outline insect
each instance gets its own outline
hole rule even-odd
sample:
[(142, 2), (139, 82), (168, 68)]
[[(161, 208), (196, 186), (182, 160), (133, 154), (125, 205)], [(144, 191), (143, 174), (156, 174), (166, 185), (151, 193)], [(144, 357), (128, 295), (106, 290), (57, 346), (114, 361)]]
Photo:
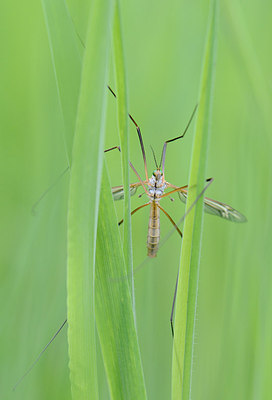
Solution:
[[(157, 162), (153, 149), (152, 150), (156, 166), (150, 178), (148, 177), (146, 155), (140, 128), (132, 116), (128, 114), (136, 128), (141, 148), (143, 158), (145, 173), (145, 178), (143, 181), (130, 161), (130, 166), (138, 178), (138, 182), (130, 184), (129, 191), (131, 196), (135, 195), (138, 188), (142, 187), (148, 199), (148, 202), (138, 207), (131, 212), (131, 216), (144, 207), (150, 206), (147, 241), (147, 255), (150, 257), (155, 257), (158, 251), (160, 239), (160, 210), (168, 218), (178, 233), (182, 238), (182, 233), (179, 228), (164, 208), (161, 206), (160, 201), (173, 193), (177, 193), (181, 201), (186, 203), (188, 194), (188, 185), (179, 187), (168, 182), (165, 178), (165, 161), (167, 144), (183, 138), (185, 135), (191, 123), (197, 109), (196, 105), (192, 114), (182, 135), (175, 137), (164, 142), (159, 165)], [(246, 222), (245, 216), (230, 206), (215, 200), (204, 197), (204, 211), (210, 214), (235, 222)], [(124, 198), (124, 190), (123, 186), (117, 186), (112, 188), (112, 193), (114, 200), (120, 200)], [(120, 152), (120, 146), (115, 146), (104, 151), (107, 152), (117, 148)], [(108, 86), (111, 93), (116, 97), (114, 91)], [(172, 190), (168, 192), (164, 192), (168, 189)], [(123, 221), (121, 219), (119, 226)]]

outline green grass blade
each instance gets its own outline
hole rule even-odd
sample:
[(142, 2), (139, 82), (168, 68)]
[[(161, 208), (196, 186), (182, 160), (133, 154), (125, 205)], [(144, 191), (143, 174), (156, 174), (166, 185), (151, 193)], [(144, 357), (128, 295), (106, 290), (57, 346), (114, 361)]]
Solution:
[(133, 274), (132, 251), (131, 215), (129, 188), (129, 150), (128, 127), (128, 109), (127, 104), (126, 81), (124, 59), (122, 38), (122, 34), (119, 2), (116, 1), (114, 17), (113, 37), (114, 49), (115, 72), (117, 87), (117, 103), (118, 117), (119, 133), (122, 156), (122, 166), (124, 190), (124, 241), (123, 245), (125, 257), (125, 261), (127, 268), (127, 272), (131, 288), (132, 298), (134, 298), (133, 291)]
[(68, 333), (70, 377), (73, 399), (98, 399), (96, 361), (94, 302), (94, 274), (96, 235), (102, 170), (104, 138), (106, 86), (108, 78), (108, 57), (113, 10), (112, 1), (96, 0), (92, 5), (89, 21), (85, 52), (83, 64), (81, 87), (73, 149), (73, 155), (70, 184), (68, 219), (68, 281), (67, 285), (68, 297)]
[(146, 398), (146, 394), (135, 323), (130, 290), (124, 256), (121, 243), (113, 201), (108, 178), (107, 172), (104, 168), (101, 190), (97, 240), (96, 263), (96, 279), (95, 302), (96, 320), (99, 337), (111, 398), (116, 400), (127, 399), (137, 399), (142, 400)]
[[(196, 310), (198, 285), (199, 265), (203, 219), (203, 201), (198, 201), (196, 205), (188, 215), (185, 223), (181, 257), (181, 262), (176, 302), (175, 335), (173, 345), (172, 386), (172, 399), (180, 399), (185, 400), (190, 399), (191, 394), (193, 359), (193, 350), (195, 330)], [(213, 77), (215, 70), (214, 64), (215, 56), (215, 47), (216, 5), (216, 1), (212, 4), (210, 22), (208, 29), (201, 84), (199, 106), (196, 127), (189, 184), (190, 189), (188, 197), (187, 210), (204, 187), (208, 142), (209, 126), (211, 114), (212, 92)]]
[[(66, 4), (65, 0), (42, 0), (44, 15), (49, 39), (49, 43), (56, 82), (59, 100), (63, 118), (65, 131), (64, 140), (66, 150), (68, 166), (71, 162), (71, 156), (76, 117), (79, 90), (81, 74), (82, 60), (77, 45), (77, 40), (74, 29)], [(69, 68), (66, 67), (68, 63)]]

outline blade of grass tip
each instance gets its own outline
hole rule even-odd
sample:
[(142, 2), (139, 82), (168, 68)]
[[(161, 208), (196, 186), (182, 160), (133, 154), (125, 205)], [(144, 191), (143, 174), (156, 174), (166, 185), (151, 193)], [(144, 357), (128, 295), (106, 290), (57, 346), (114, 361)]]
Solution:
[(131, 289), (133, 304), (134, 304), (133, 274), (132, 253), (131, 215), (129, 188), (129, 149), (128, 126), (128, 110), (127, 103), (126, 82), (123, 47), (119, 1), (117, 0), (115, 4), (113, 34), (114, 52), (115, 72), (117, 87), (117, 92), (118, 94), (117, 99), (118, 121), (122, 160), (122, 167), (124, 191), (124, 241), (123, 245), (125, 257), (125, 261), (127, 268), (127, 272)]
[(98, 389), (96, 363), (95, 325), (94, 306), (94, 281), (95, 249), (98, 213), (103, 159), (104, 141), (106, 88), (108, 77), (108, 62), (110, 38), (113, 15), (113, 2), (106, 0), (95, 0), (91, 6), (83, 65), (81, 86), (73, 149), (73, 155), (70, 183), (68, 215), (68, 253), (67, 292), (69, 361), (71, 388), (73, 399), (98, 399)]
[(49, 44), (52, 60), (60, 106), (64, 123), (64, 141), (66, 152), (68, 165), (70, 166), (71, 162), (72, 145), (75, 125), (78, 99), (82, 64), (82, 60), (77, 45), (77, 40), (72, 21), (69, 14), (65, 0), (42, 0), (43, 11), (49, 40)]
[[(179, 399), (186, 400), (191, 398), (193, 358), (193, 350), (195, 330), (196, 313), (199, 267), (202, 228), (203, 220), (203, 196), (188, 215), (185, 221), (184, 232), (184, 237), (182, 246), (180, 270), (176, 300), (175, 333), (173, 344), (172, 377), (172, 399)], [(191, 165), (189, 184), (189, 191), (186, 209), (189, 208), (204, 187), (208, 143), (209, 125), (211, 116), (212, 96), (212, 87), (215, 70), (214, 62), (216, 49), (215, 42), (216, 36), (215, 31), (217, 11), (217, 2), (216, 0), (211, 3), (210, 14), (203, 65), (200, 92), (200, 96)]]
[(111, 399), (137, 399), (142, 400), (146, 399), (146, 392), (136, 329), (132, 304), (131, 293), (127, 277), (127, 273), (117, 220), (107, 172), (104, 167), (101, 189), (97, 239), (95, 280), (96, 284), (95, 299), (96, 323), (107, 377)]

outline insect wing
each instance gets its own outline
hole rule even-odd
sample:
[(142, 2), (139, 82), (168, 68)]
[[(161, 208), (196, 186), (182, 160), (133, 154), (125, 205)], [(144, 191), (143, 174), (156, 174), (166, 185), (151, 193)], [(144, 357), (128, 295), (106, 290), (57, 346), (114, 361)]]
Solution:
[[(228, 205), (215, 200), (210, 199), (205, 197), (204, 200), (204, 211), (209, 214), (214, 215), (216, 215), (222, 218), (229, 220), (233, 222), (246, 222), (247, 220), (245, 216), (230, 206)], [(186, 203), (188, 195), (188, 192), (185, 190), (183, 190), (178, 192), (179, 197), (182, 202)]]
[[(112, 187), (112, 194), (115, 201), (116, 201), (124, 199), (124, 190), (123, 185), (120, 186)], [(130, 184), (129, 190), (130, 196), (132, 196), (136, 193), (137, 189), (141, 184), (140, 183)]]

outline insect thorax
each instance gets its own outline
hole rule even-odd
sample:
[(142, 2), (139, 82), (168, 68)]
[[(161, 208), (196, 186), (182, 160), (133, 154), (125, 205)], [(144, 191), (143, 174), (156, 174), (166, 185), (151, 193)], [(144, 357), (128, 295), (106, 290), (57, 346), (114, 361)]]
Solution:
[(148, 189), (150, 196), (150, 197), (157, 198), (161, 197), (163, 194), (166, 187), (166, 184), (164, 180), (162, 172), (159, 169), (154, 171), (150, 179), (149, 178)]

